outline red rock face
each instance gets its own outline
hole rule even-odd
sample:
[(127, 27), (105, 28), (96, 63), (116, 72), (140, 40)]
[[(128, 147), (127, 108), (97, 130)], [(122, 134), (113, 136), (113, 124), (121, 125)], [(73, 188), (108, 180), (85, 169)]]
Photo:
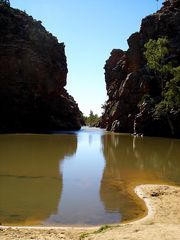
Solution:
[[(140, 133), (148, 135), (152, 135), (171, 136), (167, 123), (162, 124), (162, 121), (157, 122), (153, 121), (152, 116), (154, 109), (151, 109), (151, 105), (146, 111), (139, 108), (139, 104), (144, 96), (144, 95), (149, 94), (155, 99), (160, 98), (162, 90), (160, 84), (160, 82), (147, 67), (144, 57), (144, 44), (150, 39), (157, 39), (160, 37), (164, 36), (168, 37), (171, 51), (169, 57), (178, 67), (180, 60), (180, 0), (175, 0), (172, 6), (169, 2), (165, 2), (161, 10), (156, 13), (145, 18), (142, 21), (140, 32), (132, 34), (128, 40), (129, 49), (125, 52), (117, 49), (112, 51), (110, 58), (106, 61), (105, 68), (105, 77), (107, 93), (109, 98), (106, 104), (104, 113), (100, 122), (100, 126), (109, 130), (117, 132)], [(180, 126), (175, 126), (175, 135), (180, 137)], [(172, 121), (177, 125), (177, 118), (176, 114), (172, 116)], [(160, 123), (161, 128), (158, 127)]]
[(1, 5), (0, 8), (0, 116), (0, 132), (19, 132), (46, 131), (67, 129), (79, 129), (82, 121), (82, 117), (77, 105), (73, 98), (69, 96), (65, 89), (67, 73), (68, 72), (64, 47), (64, 43), (58, 43), (57, 39), (45, 30), (40, 21), (37, 21), (23, 12)]

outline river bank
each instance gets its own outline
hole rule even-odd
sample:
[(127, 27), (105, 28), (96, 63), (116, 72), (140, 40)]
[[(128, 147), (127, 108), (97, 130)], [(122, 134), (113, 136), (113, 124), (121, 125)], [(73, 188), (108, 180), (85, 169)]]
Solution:
[(106, 226), (99, 228), (56, 228), (20, 227), (16, 228), (12, 227), (0, 227), (0, 240), (28, 240), (32, 239), (39, 240), (50, 240), (54, 239), (69, 240), (69, 239), (76, 240), (82, 239), (95, 240), (125, 239), (132, 240), (150, 240), (154, 239), (163, 240), (176, 240), (180, 239), (180, 213), (179, 208), (180, 192), (180, 188), (178, 187), (162, 185), (140, 185), (135, 188), (135, 192), (139, 195), (138, 196), (144, 200), (148, 209), (148, 214), (144, 218), (130, 223), (122, 224), (111, 226)]

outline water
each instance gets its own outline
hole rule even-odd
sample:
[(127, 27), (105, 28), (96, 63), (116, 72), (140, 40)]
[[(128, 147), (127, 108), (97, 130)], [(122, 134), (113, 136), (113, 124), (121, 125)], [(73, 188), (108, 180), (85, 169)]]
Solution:
[(124, 220), (130, 220), (135, 219), (143, 215), (146, 209), (142, 201), (134, 194), (133, 189), (136, 185), (146, 183), (162, 183), (180, 185), (180, 140), (174, 139), (140, 137), (136, 138), (132, 136), (112, 133), (106, 133), (102, 130), (96, 129), (87, 129), (85, 128), (77, 132), (55, 134), (51, 135), (0, 135), (0, 223), (4, 225), (37, 225), (54, 226), (73, 225), (77, 226), (82, 225), (96, 225), (113, 223), (117, 223)]

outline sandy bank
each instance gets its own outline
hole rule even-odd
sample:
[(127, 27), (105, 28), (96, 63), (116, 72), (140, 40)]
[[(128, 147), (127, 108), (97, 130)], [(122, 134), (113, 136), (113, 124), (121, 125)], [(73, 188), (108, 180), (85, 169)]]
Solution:
[(137, 187), (136, 187), (135, 191), (145, 202), (148, 208), (148, 215), (144, 218), (130, 223), (107, 227), (101, 228), (102, 229), (96, 228), (91, 229), (85, 228), (16, 228), (0, 228), (0, 239), (7, 240), (28, 240), (32, 239), (39, 240), (54, 240), (58, 239), (65, 240), (69, 239), (76, 240), (80, 239), (97, 240), (111, 240), (115, 239), (120, 240), (126, 239), (131, 240), (180, 240), (180, 188), (171, 186), (159, 185), (142, 185)]

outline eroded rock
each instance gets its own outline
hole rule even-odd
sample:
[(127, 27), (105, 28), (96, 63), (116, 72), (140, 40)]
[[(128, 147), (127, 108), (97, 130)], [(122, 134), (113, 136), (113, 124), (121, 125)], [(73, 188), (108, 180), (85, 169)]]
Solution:
[[(147, 68), (147, 64), (144, 57), (144, 44), (150, 40), (148, 39), (157, 39), (160, 37), (167, 37), (169, 41), (169, 45), (171, 50), (168, 59), (174, 63), (174, 66), (178, 66), (180, 61), (180, 0), (174, 0), (172, 5), (170, 5), (169, 1), (164, 2), (163, 7), (156, 13), (146, 17), (142, 21), (141, 27), (139, 32), (132, 34), (128, 40), (129, 49), (126, 51), (116, 49), (111, 52), (110, 58), (106, 62), (105, 67), (105, 77), (108, 100), (106, 103), (104, 113), (101, 119), (100, 126), (109, 130), (117, 132), (124, 132), (156, 136), (180, 137), (180, 112), (171, 112), (170, 117), (174, 129), (173, 132), (167, 118), (162, 118), (158, 120), (153, 118), (154, 108), (155, 104), (160, 101), (162, 90), (160, 79), (155, 76), (153, 72)], [(142, 101), (142, 100), (146, 95), (150, 95), (154, 102)], [(120, 124), (114, 124), (118, 122)]]
[(42, 26), (40, 21), (35, 20), (22, 11), (1, 5), (0, 6), (0, 132), (43, 132), (50, 131), (80, 129), (82, 121), (82, 115), (77, 104), (64, 88), (66, 84), (67, 72), (68, 72), (66, 60), (64, 43), (58, 43), (57, 39)]

